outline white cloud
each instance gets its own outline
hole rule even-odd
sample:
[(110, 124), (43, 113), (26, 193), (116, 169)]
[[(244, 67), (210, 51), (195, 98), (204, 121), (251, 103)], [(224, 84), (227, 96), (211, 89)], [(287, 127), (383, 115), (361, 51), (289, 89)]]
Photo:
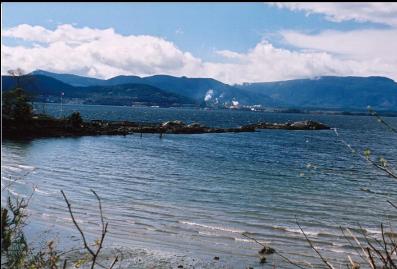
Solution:
[(326, 32), (316, 35), (308, 35), (297, 32), (282, 32), (282, 36), (288, 44), (297, 47), (295, 51), (276, 47), (264, 40), (247, 52), (242, 53), (226, 50), (216, 52), (225, 58), (226, 63), (204, 63), (205, 71), (210, 75), (228, 82), (251, 82), (270, 81), (313, 77), (325, 75), (332, 75), (345, 76), (349, 75), (362, 76), (385, 76), (397, 80), (397, 56), (395, 52), (397, 37), (395, 30), (385, 31), (374, 31)]
[(71, 25), (60, 25), (53, 32), (40, 26), (32, 26), (23, 24), (4, 31), (3, 36), (5, 37), (21, 39), (27, 41), (43, 43), (32, 47), (19, 46), (15, 47), (2, 45), (2, 72), (7, 69), (22, 65), (28, 71), (40, 68), (60, 72), (77, 72), (81, 74), (88, 74), (106, 78), (121, 74), (131, 74), (144, 75), (161, 73), (165, 71), (172, 73), (182, 72), (185, 67), (188, 71), (190, 66), (200, 64), (200, 60), (193, 57), (190, 53), (181, 51), (172, 43), (161, 38), (143, 35), (137, 36), (125, 36), (117, 34), (112, 28), (102, 30), (89, 28), (76, 28)]
[(341, 57), (352, 58), (357, 60), (370, 59), (375, 59), (397, 61), (397, 55), (396, 51), (397, 45), (397, 29), (391, 29), (389, 30), (359, 30), (342, 32), (340, 31), (325, 31), (316, 35), (311, 35), (294, 31), (285, 31), (281, 32), (282, 36), (288, 43), (300, 48), (309, 49), (337, 54)]
[(362, 76), (379, 75), (397, 79), (397, 58), (394, 49), (396, 45), (396, 30), (366, 30), (346, 32), (324, 32), (317, 35), (309, 35), (297, 32), (281, 32), (285, 42), (297, 47), (297, 51), (275, 47), (265, 39), (243, 54), (228, 49), (216, 52), (223, 57), (221, 62), (204, 61), (188, 52), (180, 50), (175, 44), (162, 38), (144, 35), (120, 35), (111, 28), (107, 29), (78, 28), (71, 25), (60, 25), (54, 30), (24, 24), (3, 31), (3, 37), (27, 41), (35, 45), (13, 46), (2, 44), (2, 72), (19, 67), (28, 72), (39, 69), (63, 73), (71, 73), (102, 78), (108, 78), (118, 75), (135, 75), (144, 76), (156, 74), (195, 77), (211, 77), (227, 83), (270, 81), (329, 75), (355, 75)]
[(271, 44), (264, 40), (246, 53), (239, 53), (228, 51), (220, 51), (223, 56), (232, 60), (231, 63), (220, 64), (216, 63), (206, 65), (207, 69), (217, 77), (221, 77), (226, 81), (241, 82), (246, 81), (251, 82), (283, 80), (324, 75), (340, 75), (353, 74), (354, 68), (357, 63), (350, 60), (340, 60), (325, 52), (304, 52), (292, 51), (284, 49), (276, 48)]
[(316, 35), (310, 35), (293, 31), (285, 31), (281, 33), (286, 42), (296, 47), (307, 50), (326, 52), (341, 60), (351, 60), (356, 62), (355, 67), (358, 69), (351, 72), (367, 74), (382, 74), (396, 78), (397, 56), (396, 50), (397, 46), (397, 29), (391, 29), (389, 30), (359, 30), (343, 32), (339, 31), (325, 31)]
[(305, 3), (270, 3), (281, 8), (287, 8), (291, 10), (299, 10), (306, 11), (307, 14), (316, 13), (325, 14), (328, 20), (338, 22), (349, 20), (354, 20), (360, 22), (371, 22), (384, 24), (393, 26), (397, 26), (397, 3), (383, 2), (336, 2), (332, 3), (328, 2), (323, 3), (319, 2), (307, 2)]

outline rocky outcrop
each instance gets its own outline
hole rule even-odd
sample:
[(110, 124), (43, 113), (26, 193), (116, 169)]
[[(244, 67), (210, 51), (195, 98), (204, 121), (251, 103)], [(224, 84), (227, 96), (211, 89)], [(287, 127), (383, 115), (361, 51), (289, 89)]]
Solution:
[(322, 123), (314, 121), (308, 120), (304, 121), (291, 122), (281, 123), (273, 123), (263, 122), (255, 124), (249, 125), (259, 129), (276, 129), (297, 130), (319, 130), (330, 129), (330, 127)]
[(151, 133), (158, 133), (161, 137), (165, 134), (192, 134), (237, 132), (254, 132), (258, 129), (276, 129), (299, 130), (313, 130), (330, 129), (329, 127), (319, 122), (309, 121), (289, 122), (280, 124), (278, 123), (268, 123), (264, 122), (255, 124), (247, 125), (235, 128), (218, 128), (208, 127), (198, 123), (193, 123), (188, 125), (181, 121), (169, 121), (162, 123), (142, 123), (123, 121), (111, 121), (95, 120), (88, 122), (84, 122), (76, 126), (71, 124), (66, 120), (47, 118), (39, 118), (35, 117), (28, 123), (23, 123), (8, 119), (3, 118), (3, 138), (14, 139), (21, 139), (43, 137), (61, 137), (99, 135), (121, 135)]
[(330, 127), (322, 123), (314, 121), (308, 120), (304, 121), (300, 121), (292, 123), (289, 127), (289, 129), (300, 130), (317, 130), (330, 129)]
[(182, 128), (186, 126), (187, 125), (183, 122), (178, 120), (173, 120), (175, 121), (168, 121), (161, 124), (161, 127), (169, 129), (167, 128)]
[(60, 137), (104, 135), (125, 135), (137, 133), (139, 134), (148, 133), (157, 133), (161, 135), (166, 134), (191, 134), (214, 133), (237, 132), (254, 132), (255, 128), (251, 126), (244, 126), (236, 128), (214, 128), (205, 126), (197, 123), (193, 123), (188, 125), (180, 121), (170, 121), (162, 123), (142, 123), (123, 121), (111, 121), (95, 120), (88, 122), (84, 122), (78, 126), (74, 126), (70, 124), (65, 120), (46, 118), (47, 119), (38, 118), (34, 118), (29, 124), (17, 122), (14, 120), (3, 120), (3, 138), (14, 139), (23, 139), (43, 137)]

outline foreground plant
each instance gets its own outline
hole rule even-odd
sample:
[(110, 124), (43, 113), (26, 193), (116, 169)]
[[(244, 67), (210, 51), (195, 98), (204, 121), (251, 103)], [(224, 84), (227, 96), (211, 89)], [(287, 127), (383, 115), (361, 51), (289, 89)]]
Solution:
[(26, 239), (24, 234), (23, 229), (25, 222), (27, 216), (25, 210), (27, 206), (27, 202), (23, 198), (21, 199), (16, 198), (13, 202), (10, 195), (7, 200), (7, 206), (1, 208), (1, 247), (2, 267), (5, 266), (9, 268), (17, 268), (22, 267), (25, 263), (26, 258), (28, 253), (28, 247)]
[[(100, 239), (96, 240), (94, 245), (96, 249), (92, 248), (88, 243), (85, 235), (83, 231), (77, 222), (74, 216), (71, 205), (65, 194), (63, 190), (60, 190), (66, 203), (73, 223), (79, 232), (82, 238), (84, 247), (88, 252), (91, 257), (88, 259), (83, 259), (78, 261), (79, 267), (81, 262), (83, 264), (86, 262), (91, 261), (91, 265), (90, 268), (93, 269), (96, 265), (100, 265), (103, 268), (107, 268), (100, 264), (99, 264), (97, 260), (101, 250), (102, 250), (105, 237), (108, 231), (108, 222), (104, 222), (101, 199), (94, 190), (90, 190), (95, 196), (98, 201), (99, 210), (100, 212), (101, 228), (101, 232)], [(108, 269), (112, 269), (118, 261), (118, 256), (116, 256)]]
[[(353, 232), (348, 228), (340, 226), (340, 229), (345, 239), (356, 252), (357, 255), (360, 259), (360, 261), (354, 261), (349, 255), (347, 258), (346, 268), (359, 269), (362, 265), (364, 268), (379, 269), (397, 269), (397, 228), (390, 223), (386, 230), (382, 222), (380, 225), (380, 238), (372, 237), (368, 236), (365, 229), (360, 224), (357, 230), (359, 232)], [(388, 161), (383, 156), (377, 159), (373, 157), (370, 149), (367, 149), (361, 154), (343, 139), (340, 136), (336, 129), (334, 129), (336, 135), (345, 146), (350, 149), (351, 153), (357, 155), (378, 170), (383, 171), (390, 179), (397, 179), (397, 175), (394, 169), (390, 166)], [(297, 224), (310, 246), (316, 253), (326, 267), (330, 269), (334, 269), (338, 268), (331, 263), (330, 260), (323, 256), (311, 240), (306, 234), (297, 220)], [(390, 131), (397, 134), (397, 129), (388, 123), (369, 107), (368, 108), (371, 115), (376, 117), (378, 122), (382, 124)], [(391, 206), (391, 215), (396, 216), (397, 205), (388, 199), (386, 202)]]
[[(36, 269), (46, 268), (55, 269), (66, 268), (68, 264), (68, 260), (64, 257), (68, 253), (77, 251), (80, 249), (73, 249), (62, 252), (58, 251), (53, 240), (48, 241), (44, 246), (39, 249), (35, 249), (31, 246), (33, 242), (29, 244), (26, 238), (23, 230), (26, 225), (28, 217), (26, 210), (32, 195), (27, 199), (17, 197), (13, 198), (9, 195), (7, 199), (7, 204), (1, 207), (1, 268), (17, 269), (21, 268)], [(100, 197), (92, 190), (99, 204), (101, 227), (101, 234), (99, 239), (95, 240), (95, 244), (89, 245), (83, 231), (77, 223), (74, 216), (71, 205), (63, 191), (61, 191), (67, 206), (73, 222), (82, 237), (84, 248), (88, 253), (79, 257), (71, 263), (75, 269), (90, 263), (90, 269), (98, 267), (112, 269), (119, 260), (117, 255), (109, 266), (105, 266), (99, 263), (98, 259), (102, 250), (105, 237), (108, 231), (108, 223), (104, 221)]]

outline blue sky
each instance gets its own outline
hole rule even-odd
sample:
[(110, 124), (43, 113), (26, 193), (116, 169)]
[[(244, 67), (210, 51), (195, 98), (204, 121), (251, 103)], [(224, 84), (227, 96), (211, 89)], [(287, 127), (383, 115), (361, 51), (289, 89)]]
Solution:
[[(345, 51), (352, 51), (351, 47), (334, 51), (317, 46), (313, 47), (304, 40), (315, 36), (319, 44), (327, 40), (323, 33), (335, 32), (342, 36), (347, 33), (352, 33), (351, 39), (355, 38), (354, 34), (366, 31), (389, 34), (387, 31), (394, 31), (396, 27), (394, 20), (386, 20), (382, 14), (378, 14), (381, 7), (374, 7), (373, 15), (367, 11), (369, 7), (335, 6), (323, 8), (319, 2), (316, 6), (278, 6), (260, 3), (110, 3), (2, 3), (2, 34), (2, 43), (10, 52), (7, 57), (12, 54), (11, 49), (21, 46), (25, 48), (25, 52), (34, 45), (46, 47), (53, 43), (42, 44), (43, 39), (24, 36), (15, 34), (19, 25), (39, 26), (49, 31), (56, 31), (60, 25), (70, 25), (75, 29), (87, 28), (103, 30), (113, 28), (115, 33), (125, 37), (146, 35), (170, 42), (180, 53), (189, 53), (203, 65), (207, 64), (205, 72), (200, 70), (200, 74), (206, 75), (215, 63), (221, 64), (228, 63), (244, 62), (244, 56), (249, 58), (251, 52), (261, 44), (266, 49), (273, 50), (272, 56), (260, 55), (267, 61), (275, 61), (279, 48), (285, 54), (297, 52), (309, 57), (323, 57), (320, 52), (327, 53), (336, 60), (321, 69), (331, 73), (343, 72), (346, 70), (334, 70), (340, 55), (357, 61), (357, 55), (345, 55)], [(140, 75), (151, 74), (159, 71), (163, 73), (178, 74), (183, 71), (143, 68), (141, 72), (134, 67), (130, 70)], [(47, 64), (50, 70), (57, 71), (74, 71), (82, 74), (89, 69), (90, 61), (81, 71), (74, 67), (69, 70), (55, 67), (62, 65), (58, 63)], [(128, 73), (129, 68), (116, 66), (110, 73)], [(90, 75), (105, 76), (97, 67)], [(311, 76), (310, 72), (304, 72), (289, 76)], [(247, 76), (247, 80), (260, 80), (261, 76), (253, 76)], [(222, 66), (213, 74), (220, 79)], [(348, 40), (349, 46), (360, 41)], [(306, 51), (316, 52), (316, 55), (308, 55)], [(223, 80), (235, 76), (229, 73)], [(262, 80), (271, 80), (273, 78), (264, 76)], [(357, 11), (361, 8), (366, 11), (361, 14)], [(14, 32), (10, 35), (7, 31), (14, 28)], [(348, 11), (359, 15), (346, 15)], [(273, 75), (276, 80), (284, 76)], [(373, 72), (379, 75), (383, 72)], [(271, 48), (264, 43), (271, 44)], [(274, 74), (281, 71), (274, 70)], [(308, 65), (307, 61), (302, 64)]]
[(125, 35), (150, 35), (162, 37), (173, 42), (180, 48), (206, 59), (216, 56), (213, 51), (226, 49), (241, 52), (245, 51), (254, 46), (265, 37), (281, 47), (289, 47), (280, 42), (276, 32), (282, 30), (302, 30), (308, 33), (317, 33), (324, 29), (349, 30), (364, 28), (380, 28), (385, 26), (370, 22), (358, 23), (352, 20), (336, 23), (325, 20), (323, 14), (313, 14), (308, 17), (304, 11), (292, 11), (271, 6), (260, 3), (174, 3), (98, 3), (4, 3), (3, 8), (3, 28), (9, 28), (21, 24), (40, 25), (49, 29), (55, 29), (58, 24), (72, 24), (80, 27), (85, 26), (102, 29), (112, 27), (118, 32)]

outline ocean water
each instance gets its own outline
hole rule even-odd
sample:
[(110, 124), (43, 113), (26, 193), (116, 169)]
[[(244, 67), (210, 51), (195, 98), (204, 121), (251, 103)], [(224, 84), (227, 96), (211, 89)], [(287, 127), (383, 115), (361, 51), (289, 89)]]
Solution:
[[(28, 231), (30, 238), (44, 239), (46, 230), (56, 231), (61, 246), (80, 245), (79, 235), (74, 229), (60, 192), (64, 190), (71, 202), (82, 227), (93, 238), (99, 230), (99, 215), (96, 201), (89, 189), (94, 189), (102, 199), (104, 213), (109, 224), (109, 234), (105, 246), (109, 254), (118, 251), (124, 255), (121, 265), (127, 268), (175, 268), (179, 265), (197, 268), (245, 268), (249, 266), (261, 268), (258, 257), (259, 245), (241, 234), (245, 232), (261, 242), (268, 244), (290, 259), (311, 264), (315, 268), (322, 268), (318, 259), (310, 248), (298, 226), (297, 221), (324, 255), (337, 265), (345, 263), (348, 255), (356, 257), (355, 249), (351, 248), (340, 232), (339, 226), (357, 229), (360, 224), (369, 236), (379, 237), (380, 223), (387, 223), (397, 230), (397, 216), (386, 200), (397, 201), (397, 182), (352, 153), (346, 144), (361, 153), (368, 147), (374, 156), (384, 156), (392, 167), (397, 167), (397, 136), (372, 117), (361, 116), (285, 114), (244, 111), (118, 107), (101, 106), (63, 105), (63, 115), (79, 110), (85, 119), (102, 119), (159, 122), (177, 119), (188, 123), (197, 122), (216, 127), (236, 126), (261, 121), (280, 122), (309, 119), (323, 122), (336, 129), (339, 136), (332, 130), (309, 131), (265, 130), (252, 133), (201, 134), (189, 135), (166, 135), (161, 139), (155, 134), (69, 138), (51, 138), (22, 141), (2, 140), (2, 188), (15, 180), (9, 189), (12, 195), (29, 196), (34, 185), (35, 191), (30, 202), (31, 227)], [(60, 104), (37, 105), (37, 109), (56, 116), (60, 115)], [(294, 268), (277, 255), (270, 255), (268, 267), (274, 263), (279, 268)], [(397, 118), (384, 118), (392, 125), (397, 126)], [(214, 256), (220, 256), (220, 261), (212, 260)]]

